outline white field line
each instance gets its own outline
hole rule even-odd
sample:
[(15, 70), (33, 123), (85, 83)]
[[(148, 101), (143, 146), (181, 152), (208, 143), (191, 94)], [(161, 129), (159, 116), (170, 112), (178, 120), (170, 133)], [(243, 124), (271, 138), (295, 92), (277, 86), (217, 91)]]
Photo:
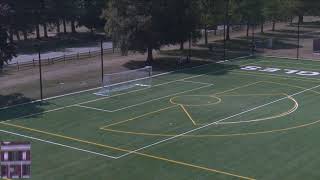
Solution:
[(181, 82), (185, 82), (197, 84), (208, 85), (214, 85), (211, 83), (199, 82), (195, 81), (183, 80), (181, 80)]
[[(23, 116), (15, 118), (13, 119), (18, 119), (22, 118), (31, 117), (33, 116), (47, 113), (61, 110), (72, 107), (98, 101), (111, 98), (116, 97), (127, 94), (129, 94), (144, 90), (149, 89), (151, 88), (149, 88), (143, 88), (145, 89), (141, 89), (128, 92), (124, 93), (122, 93), (107, 97), (97, 99), (83, 102), (66, 106), (63, 107), (37, 113)], [(216, 71), (193, 76), (188, 77), (176, 80), (170, 81), (152, 86), (151, 89), (152, 87), (156, 87), (165, 85), (181, 81), (183, 80), (195, 78), (207, 75), (207, 74), (221, 72), (221, 71), (225, 71), (227, 69), (224, 69)], [(232, 59), (234, 60), (243, 58), (252, 57), (250, 56), (246, 56), (244, 57)], [(11, 121), (12, 119), (8, 120), (5, 121)], [(252, 63), (247, 63), (247, 65), (250, 64)], [(0, 110), (2, 110), (1, 107)], [(209, 64), (204, 64), (207, 65)], [(20, 105), (15, 105), (18, 106)], [(203, 64), (202, 66), (204, 66)], [(157, 76), (156, 74), (155, 76)]]
[(92, 151), (79, 148), (74, 147), (67, 145), (62, 144), (51, 141), (41, 139), (30, 136), (25, 135), (21, 134), (8, 131), (2, 130), (0, 130), (0, 132), (21, 137), (42, 142), (44, 143), (51, 144), (67, 148), (79, 151), (88, 153), (109, 158), (114, 159), (119, 159), (116, 157), (112, 156), (96, 152)]
[[(235, 124), (249, 123), (254, 122), (260, 122), (264, 121), (269, 120), (269, 118), (265, 118), (265, 120), (260, 119), (245, 121), (229, 122), (223, 122), (217, 123), (220, 125)], [(299, 102), (298, 104), (297, 100), (290, 96), (287, 96), (288, 99), (292, 100), (295, 104), (294, 108), (293, 108), (289, 111), (286, 113), (282, 113), (288, 115), (294, 113), (299, 107)], [(279, 115), (278, 119), (280, 117)]]
[(214, 85), (212, 84), (206, 84), (206, 86), (204, 86), (197, 88), (181, 92), (172, 94), (157, 98), (153, 99), (140, 103), (139, 103), (132, 105), (121, 108), (114, 110), (108, 110), (96, 108), (94, 108), (87, 106), (80, 105), (76, 105), (74, 106), (81, 107), (94, 110), (107, 112), (111, 112), (111, 113), (120, 111), (134, 107), (138, 106), (152, 102), (156, 101), (173, 96), (181, 94), (190, 92), (198, 90), (212, 86)]
[[(156, 74), (150, 77), (157, 77), (171, 74), (182, 71), (188, 70), (195, 69), (211, 65), (217, 62), (211, 62), (213, 63), (209, 63), (193, 67), (187, 68), (185, 68), (177, 70), (166, 72), (164, 73)], [(44, 101), (55, 99), (72, 95), (79, 94), (86, 92), (97, 90), (102, 88), (100, 87), (102, 86), (98, 87), (82, 91), (79, 91), (71, 93), (61, 95), (57, 96), (50, 97), (43, 100)], [(30, 104), (41, 102), (41, 100), (36, 100), (29, 102), (15, 105), (3, 107), (0, 108), (0, 110), (8, 109), (25, 105)], [(231, 61), (248, 58), (252, 57), (251, 55), (249, 56), (244, 56), (236, 58), (234, 58), (226, 61)]]
[(87, 106), (79, 105), (74, 105), (75, 107), (79, 107), (93, 110), (107, 112), (113, 112), (108, 110), (97, 108)]
[[(38, 113), (31, 114), (23, 116), (17, 118), (13, 118), (16, 119), (25, 118), (43, 114), (53, 112), (62, 110), (73, 107), (80, 107), (90, 109), (98, 110), (99, 111), (112, 112), (121, 111), (119, 110), (111, 111), (102, 109), (94, 108), (86, 106), (83, 106), (83, 104), (87, 104), (88, 103), (97, 101), (97, 99), (95, 100), (93, 100), (80, 103), (74, 104), (67, 106), (66, 106), (59, 108), (54, 109), (45, 111)], [(144, 90), (147, 90), (145, 89), (138, 89), (140, 90), (131, 91), (126, 93), (116, 94), (116, 95), (103, 98), (101, 98), (98, 100), (105, 99), (106, 99), (119, 96), (126, 94), (128, 94)], [(160, 84), (153, 86), (153, 87), (165, 85), (167, 84), (182, 81), (180, 80), (176, 80), (174, 81), (168, 82)], [(123, 107), (125, 108), (121, 108), (121, 110), (131, 108), (129, 107)], [(9, 119), (4, 121), (7, 122), (12, 120), (14, 119)], [(131, 107), (138, 106), (137, 103), (136, 105), (132, 105)], [(140, 103), (140, 105), (146, 103), (148, 102), (142, 102), (144, 103)], [(188, 77), (189, 79), (194, 78), (192, 77)], [(192, 90), (196, 90), (198, 89), (194, 89)], [(169, 97), (171, 96), (173, 95), (169, 95)], [(202, 88), (204, 88), (203, 86)], [(147, 89), (149, 89), (148, 87)], [(165, 98), (164, 96), (163, 98)], [(153, 99), (152, 101), (154, 101)]]
[[(180, 137), (197, 131), (213, 125), (219, 125), (220, 122), (236, 117), (246, 113), (251, 112), (264, 107), (278, 102), (284, 100), (288, 98), (289, 97), (284, 97), (279, 99), (278, 99), (262, 105), (256, 107), (233, 115), (219, 120), (209, 124), (193, 129), (180, 134), (169, 138), (164, 139), (146, 146), (139, 148), (133, 151), (129, 152), (117, 157), (118, 158), (122, 158), (129, 155), (145, 149), (155, 146), (160, 144)], [(307, 89), (304, 90), (291, 95), (287, 95), (290, 97), (293, 97), (306, 92), (320, 87), (320, 85), (318, 85), (311, 88)]]

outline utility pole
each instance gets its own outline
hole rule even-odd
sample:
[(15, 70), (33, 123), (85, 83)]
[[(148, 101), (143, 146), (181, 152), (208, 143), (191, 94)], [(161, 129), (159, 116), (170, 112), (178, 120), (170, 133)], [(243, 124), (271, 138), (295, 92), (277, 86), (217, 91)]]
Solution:
[(104, 80), (104, 56), (103, 58), (104, 53), (103, 50), (104, 52), (103, 47), (103, 40), (101, 40), (100, 44), (101, 52), (100, 56), (101, 60), (101, 81), (103, 86)]
[(301, 23), (299, 18), (298, 22), (298, 26), (297, 37), (297, 57), (296, 57), (298, 61), (300, 58), (300, 23)]
[(42, 102), (43, 100), (43, 87), (42, 72), (42, 68), (41, 55), (41, 51), (40, 44), (37, 45), (38, 52), (39, 66), (38, 65), (39, 69), (39, 73), (40, 85), (40, 98)]

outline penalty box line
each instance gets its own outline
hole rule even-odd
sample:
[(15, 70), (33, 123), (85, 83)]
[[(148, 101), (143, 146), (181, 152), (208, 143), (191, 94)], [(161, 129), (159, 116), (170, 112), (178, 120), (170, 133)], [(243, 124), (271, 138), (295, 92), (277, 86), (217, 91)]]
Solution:
[[(52, 97), (46, 98), (43, 100), (36, 100), (24, 103), (9, 106), (1, 107), (0, 110), (8, 109), (12, 108), (26, 105), (30, 104), (39, 103), (43, 101), (48, 101), (50, 100), (68, 96), (82, 93), (96, 90), (101, 89), (101, 87), (98, 87), (94, 88), (75, 92)], [(158, 74), (152, 75), (152, 77), (158, 77), (172, 74), (178, 72), (200, 68), (214, 64), (216, 62), (211, 62), (209, 63), (193, 67), (180, 69)], [(249, 56), (245, 56), (233, 58), (225, 61), (219, 61), (222, 62), (228, 62), (232, 61), (237, 60), (248, 58), (247, 60), (251, 60), (250, 58), (254, 56), (250, 55)], [(184, 79), (179, 79), (182, 80)], [(175, 80), (178, 81), (180, 80)], [(99, 100), (102, 98), (98, 99)], [(247, 65), (249, 65), (248, 63)], [(102, 99), (104, 99), (103, 97)], [(80, 104), (81, 106), (81, 103)]]
[[(167, 142), (183, 136), (197, 131), (211, 126), (214, 125), (218, 125), (219, 123), (232, 118), (242, 115), (246, 113), (254, 111), (270, 105), (284, 100), (288, 98), (289, 97), (284, 97), (270, 102), (256, 107), (233, 115), (219, 120), (209, 124), (193, 129), (177, 135), (169, 138), (164, 139), (159, 141), (143, 147), (122, 155), (118, 158), (122, 158), (132, 154), (134, 154), (142, 150), (144, 150), (151, 147)], [(304, 93), (308, 91), (313, 90), (320, 87), (320, 85), (318, 85), (311, 88), (306, 89), (302, 91), (289, 95), (287, 96), (292, 97), (293, 97)]]
[[(194, 91), (209, 87), (213, 86), (214, 84), (205, 83), (201, 83), (202, 85), (206, 85), (201, 87), (177, 93), (171, 94), (157, 98), (146, 101), (139, 103), (128, 106), (123, 107), (118, 109), (112, 110), (107, 110), (99, 108), (96, 108), (88, 106), (80, 105), (76, 105), (74, 106), (79, 107), (94, 110), (99, 111), (112, 113), (128, 109), (134, 107), (146, 104), (152, 102), (160, 100), (171, 97), (172, 96), (178, 95)], [(185, 81), (180, 81), (183, 82)], [(190, 83), (189, 81), (188, 83)]]
[[(31, 114), (11, 119), (4, 120), (7, 121), (11, 121), (15, 119), (25, 118), (30, 117), (37, 115), (53, 112), (63, 110), (68, 108), (75, 107), (80, 105), (81, 106), (89, 103), (107, 99), (133, 93), (144, 90), (147, 88), (143, 88), (145, 89), (141, 89), (128, 92), (124, 93), (117, 94), (112, 96), (100, 98), (92, 100), (82, 102), (73, 104), (71, 105), (65, 106), (58, 108), (45, 111), (38, 113)], [(216, 73), (230, 69), (231, 68), (226, 68), (212, 72), (209, 72), (197, 75), (191, 76), (188, 77), (175, 80), (166, 82), (164, 83), (154, 85), (153, 87), (156, 87), (165, 85), (177, 82), (191, 79), (207, 75), (212, 73)], [(235, 58), (230, 60), (230, 61), (234, 60), (248, 58), (252, 56), (243, 56), (245, 57)], [(22, 106), (20, 105), (15, 105), (13, 106), (6, 107), (4, 108), (0, 108), (0, 110), (11, 108), (18, 106)], [(242, 66), (253, 64), (255, 62), (246, 62), (248, 63), (244, 63)], [(156, 77), (161, 75), (155, 75), (152, 77)], [(29, 103), (25, 103), (24, 105), (31, 104)], [(251, 61), (251, 59), (248, 59), (248, 61)], [(198, 68), (202, 66), (197, 67)], [(192, 69), (194, 68), (189, 68)]]

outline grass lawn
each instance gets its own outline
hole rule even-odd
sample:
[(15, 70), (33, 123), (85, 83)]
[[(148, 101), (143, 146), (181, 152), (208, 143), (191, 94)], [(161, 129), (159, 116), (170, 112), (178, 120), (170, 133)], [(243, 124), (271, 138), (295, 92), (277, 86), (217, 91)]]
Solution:
[(166, 180), (248, 179), (319, 179), (320, 172), (316, 170), (320, 166), (320, 161), (317, 157), (320, 149), (320, 143), (318, 139), (320, 135), (320, 73), (320, 63), (313, 61), (300, 61), (285, 59), (262, 57), (249, 57), (235, 60), (209, 64), (194, 68), (182, 70), (153, 78), (152, 88), (136, 89), (120, 92), (108, 97), (100, 97), (88, 92), (50, 100), (45, 102), (0, 109), (0, 141), (30, 141), (32, 145), (32, 180), (56, 180), (60, 179), (73, 180), (101, 179), (124, 180), (131, 179)]

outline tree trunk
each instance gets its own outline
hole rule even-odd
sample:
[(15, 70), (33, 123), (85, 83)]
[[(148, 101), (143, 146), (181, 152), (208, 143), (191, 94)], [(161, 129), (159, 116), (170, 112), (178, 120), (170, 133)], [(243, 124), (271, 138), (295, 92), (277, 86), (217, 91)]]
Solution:
[(304, 22), (304, 16), (303, 15), (299, 15), (299, 22), (302, 23)]
[(10, 29), (9, 32), (9, 40), (12, 44), (14, 40), (13, 38), (13, 34), (14, 34), (12, 29)]
[(4, 61), (0, 59), (0, 73), (2, 70), (4, 65)]
[(290, 16), (290, 23), (292, 26), (294, 18), (293, 16)]
[(38, 24), (37, 24), (35, 28), (36, 30), (36, 38), (38, 39), (42, 38), (40, 36), (40, 28)]
[(61, 32), (60, 26), (60, 22), (59, 19), (56, 23), (57, 30), (56, 28), (56, 30), (58, 34)]
[(180, 43), (180, 50), (183, 51), (184, 49), (184, 42), (182, 40)]
[(216, 37), (217, 33), (217, 29), (214, 30), (214, 34)]
[(63, 18), (63, 28), (65, 35), (67, 33), (66, 22), (65, 18), (64, 20)]
[(149, 45), (148, 48), (147, 52), (148, 50), (147, 64), (147, 65), (151, 65), (153, 61), (153, 49), (151, 45)]
[(208, 29), (206, 25), (204, 31), (205, 29), (205, 45), (208, 45)]
[(76, 33), (76, 28), (74, 19), (73, 21), (72, 19), (71, 24), (72, 33)]
[(247, 22), (247, 28), (246, 33), (246, 37), (249, 37), (250, 24), (251, 23)]
[(48, 38), (48, 34), (47, 25), (46, 23), (43, 24), (44, 36), (46, 38)]
[(261, 26), (261, 33), (264, 33), (264, 23), (262, 23)]
[(24, 40), (28, 40), (28, 32), (25, 30), (23, 30), (23, 34)]
[(15, 34), (17, 38), (18, 42), (19, 41), (21, 40), (20, 36), (19, 31), (16, 31)]
[(230, 36), (230, 24), (228, 21), (227, 26), (226, 39), (227, 40), (229, 41), (231, 39)]
[(275, 31), (276, 21), (274, 19), (273, 21), (272, 24), (273, 22), (272, 27), (272, 31)]

